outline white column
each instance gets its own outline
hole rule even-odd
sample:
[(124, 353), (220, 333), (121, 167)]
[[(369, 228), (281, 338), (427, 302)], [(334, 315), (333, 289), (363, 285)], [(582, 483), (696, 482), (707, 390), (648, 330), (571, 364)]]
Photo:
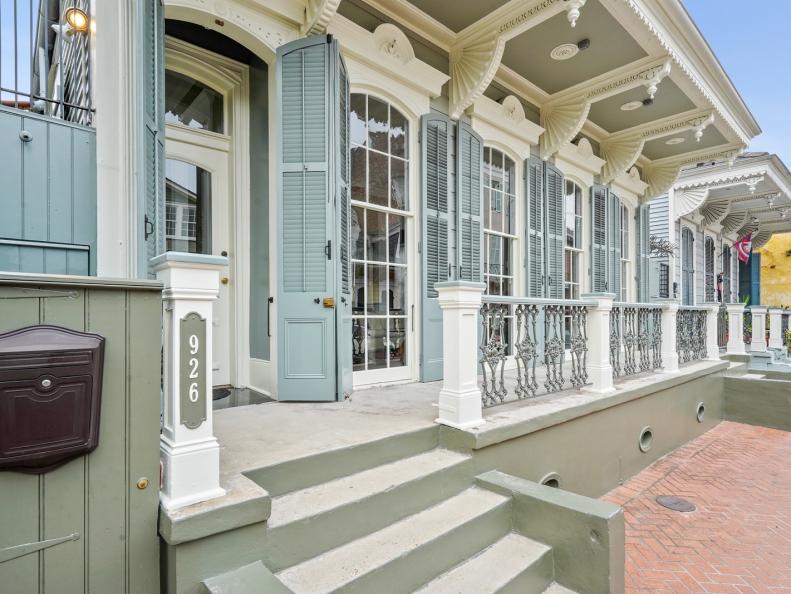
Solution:
[(719, 305), (715, 303), (706, 303), (705, 306), (709, 309), (706, 313), (706, 359), (711, 360), (720, 360), (720, 354), (718, 340), (718, 319)]
[[(219, 445), (213, 434), (212, 399), (212, 307), (219, 294), (219, 271), (228, 265), (227, 257), (169, 252), (151, 260), (158, 279), (164, 283), (163, 301), (164, 357), (164, 415), (160, 446), (163, 475), (160, 497), (163, 508), (174, 509), (224, 495), (219, 482)], [(182, 326), (189, 331), (183, 337)]]
[(588, 308), (587, 319), (588, 346), (587, 357), (587, 368), (589, 380), (591, 385), (585, 389), (599, 393), (606, 393), (614, 390), (613, 369), (610, 360), (610, 319), (615, 295), (611, 293), (590, 293), (581, 295), (582, 299), (595, 304)]
[(782, 322), (783, 310), (779, 308), (773, 308), (768, 310), (770, 328), (769, 326), (769, 342), (768, 347), (771, 349), (783, 349), (782, 329), (781, 326)]
[(744, 333), (743, 318), (745, 307), (744, 303), (728, 303), (726, 306), (728, 314), (728, 333), (727, 354), (741, 355), (746, 354), (745, 344), (743, 338)]
[(478, 324), (483, 292), (485, 288), (485, 284), (461, 281), (450, 281), (435, 284), (443, 317), (443, 385), (439, 395), (437, 423), (459, 428), (468, 428), (483, 424), (481, 393), (478, 383)]
[(750, 311), (752, 315), (752, 329), (751, 352), (767, 352), (767, 345), (765, 335), (765, 321), (767, 308), (763, 306), (751, 306)]
[(679, 308), (679, 301), (674, 298), (660, 298), (655, 300), (662, 306), (662, 318), (661, 322), (662, 336), (661, 354), (662, 354), (663, 373), (676, 373), (679, 369), (679, 358), (677, 350), (677, 315)]

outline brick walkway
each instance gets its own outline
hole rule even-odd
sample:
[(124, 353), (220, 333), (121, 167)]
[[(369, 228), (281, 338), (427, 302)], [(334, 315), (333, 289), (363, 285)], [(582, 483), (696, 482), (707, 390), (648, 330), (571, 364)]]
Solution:
[[(712, 430), (662, 459), (603, 497), (624, 507), (626, 526), (626, 589), (628, 593), (704, 593), (791, 593), (791, 433), (727, 422), (723, 422)], [(691, 501), (698, 507), (694, 513), (679, 513), (659, 506), (654, 500), (658, 495), (675, 495)]]

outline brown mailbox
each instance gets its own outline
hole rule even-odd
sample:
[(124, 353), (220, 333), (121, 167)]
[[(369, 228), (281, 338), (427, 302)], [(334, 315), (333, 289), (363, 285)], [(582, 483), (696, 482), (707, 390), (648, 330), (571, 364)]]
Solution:
[(40, 474), (53, 469), (96, 448), (98, 444), (104, 345), (104, 337), (48, 325), (38, 325), (0, 334), (0, 469)]

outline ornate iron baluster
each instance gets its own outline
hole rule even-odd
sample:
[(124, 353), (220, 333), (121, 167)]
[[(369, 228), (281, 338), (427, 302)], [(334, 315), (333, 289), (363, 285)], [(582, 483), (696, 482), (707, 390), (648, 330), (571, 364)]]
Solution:
[(744, 311), (743, 316), (743, 342), (747, 345), (751, 344), (752, 336), (752, 315), (750, 311)]
[(586, 384), (588, 376), (586, 364), (587, 358), (587, 307), (583, 306), (569, 306), (568, 309), (570, 315), (571, 325), (570, 332), (571, 330), (570, 348), (571, 356), (571, 374), (569, 379), (572, 386), (578, 388)]
[(639, 352), (639, 368), (642, 373), (652, 369), (650, 353), (651, 341), (651, 336), (649, 326), (649, 318), (650, 310), (643, 308), (637, 308), (637, 317), (638, 335), (637, 340)]
[(549, 393), (561, 390), (564, 384), (563, 367), (564, 352), (563, 331), (563, 305), (552, 304), (543, 306), (545, 315), (544, 358), (546, 374), (544, 385)]
[(517, 378), (516, 395), (520, 399), (537, 395), (538, 384), (536, 378), (536, 364), (538, 356), (536, 333), (536, 322), (538, 314), (538, 309), (537, 305), (521, 304), (516, 307), (515, 313), (517, 329), (516, 347)]
[(610, 361), (613, 371), (613, 378), (617, 377), (621, 374), (620, 357), (621, 327), (621, 318), (622, 308), (618, 307), (613, 307), (610, 316)]
[(661, 351), (662, 339), (662, 308), (651, 308), (652, 330), (652, 335), (651, 342), (653, 365), (653, 369), (659, 369), (663, 367)]
[(637, 309), (633, 307), (623, 307), (623, 334), (624, 356), (624, 365), (623, 367), (624, 375), (633, 375), (636, 371), (636, 360), (637, 335), (635, 326), (637, 314)]
[(702, 360), (706, 358), (707, 352), (706, 346), (707, 326), (707, 311), (695, 311), (696, 316), (695, 339), (695, 347), (694, 358), (697, 360)]
[(482, 335), (482, 342), (479, 348), (481, 355), (479, 362), (481, 366), (483, 378), (481, 390), (483, 405), (488, 406), (504, 402), (507, 392), (504, 381), (504, 372), (507, 344), (503, 341), (508, 305), (492, 303), (484, 303), (481, 308), (481, 313), (483, 330)]

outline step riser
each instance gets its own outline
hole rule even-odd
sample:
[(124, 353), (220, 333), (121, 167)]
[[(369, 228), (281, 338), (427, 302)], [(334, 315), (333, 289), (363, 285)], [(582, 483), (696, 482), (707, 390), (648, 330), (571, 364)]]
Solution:
[(438, 446), (438, 429), (434, 426), (414, 432), (401, 434), (375, 441), (313, 455), (258, 469), (246, 471), (245, 475), (268, 491), (273, 497), (320, 484), (431, 450)]
[[(538, 559), (507, 584), (498, 590), (498, 594), (541, 594), (551, 585), (554, 579), (554, 563), (551, 550), (548, 550)], [(492, 571), (496, 571), (495, 567)]]
[(389, 594), (410, 593), (484, 548), (490, 545), (510, 531), (512, 522), (512, 502), (508, 501), (423, 545), (373, 571), (365, 574), (334, 591), (345, 594), (370, 594), (374, 592), (385, 592)]
[(385, 527), (457, 494), (472, 485), (473, 461), (469, 459), (453, 466), (402, 484), (390, 490), (378, 493), (367, 498), (311, 517), (267, 530), (267, 537), (264, 549), (268, 552), (264, 562), (271, 570), (277, 572)]

